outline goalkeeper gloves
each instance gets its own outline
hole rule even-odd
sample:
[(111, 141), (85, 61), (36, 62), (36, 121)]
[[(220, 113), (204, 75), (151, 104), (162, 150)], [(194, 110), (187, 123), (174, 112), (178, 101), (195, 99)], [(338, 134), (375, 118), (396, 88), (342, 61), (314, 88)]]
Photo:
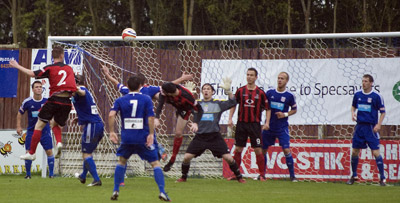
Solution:
[(187, 81), (184, 85), (185, 88), (189, 90), (192, 94), (195, 94), (196, 93), (195, 89), (196, 87), (195, 83), (191, 81)]
[(224, 89), (226, 94), (228, 94), (232, 93), (231, 89), (231, 85), (232, 81), (231, 78), (227, 77), (225, 78), (223, 78), (223, 84), (219, 86), (223, 89)]

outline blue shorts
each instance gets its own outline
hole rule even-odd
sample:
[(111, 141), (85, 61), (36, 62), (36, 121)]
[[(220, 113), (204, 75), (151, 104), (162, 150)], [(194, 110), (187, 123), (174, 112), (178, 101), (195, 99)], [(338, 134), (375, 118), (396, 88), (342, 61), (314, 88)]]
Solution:
[(102, 122), (99, 122), (95, 123), (89, 123), (84, 126), (84, 130), (82, 136), (82, 152), (85, 153), (91, 154), (97, 147), (99, 142), (100, 142), (104, 135), (104, 126)]
[(264, 149), (268, 149), (268, 147), (273, 145), (275, 144), (275, 140), (277, 139), (279, 140), (279, 144), (282, 148), (283, 149), (290, 148), (290, 137), (288, 128), (285, 128), (284, 131), (278, 132), (272, 132), (269, 130), (263, 130), (262, 133), (262, 141), (263, 145), (262, 148)]
[(149, 163), (160, 160), (159, 159), (158, 156), (158, 152), (154, 144), (153, 144), (151, 148), (149, 148), (144, 144), (121, 144), (119, 148), (117, 150), (117, 156), (121, 156), (125, 158), (125, 159), (129, 159), (132, 154), (138, 154), (142, 160), (145, 160), (149, 162)]
[[(51, 134), (50, 128), (46, 126), (42, 131), (42, 137), (41, 135), (40, 143), (45, 151), (52, 149), (53, 147), (52, 139)], [(25, 141), (25, 146), (26, 150), (30, 150), (31, 142), (33, 134), (33, 131), (27, 131), (27, 133)]]
[(373, 132), (373, 129), (374, 125), (372, 124), (356, 124), (355, 129), (352, 141), (352, 148), (359, 149), (363, 149), (367, 148), (367, 143), (371, 150), (378, 150), (380, 142), (379, 141), (380, 137), (378, 133)]

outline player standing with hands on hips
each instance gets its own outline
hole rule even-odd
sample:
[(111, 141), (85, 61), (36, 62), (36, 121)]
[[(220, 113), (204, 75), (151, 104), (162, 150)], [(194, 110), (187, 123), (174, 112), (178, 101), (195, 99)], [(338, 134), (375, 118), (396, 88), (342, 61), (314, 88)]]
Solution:
[[(374, 155), (380, 176), (380, 180), (379, 184), (382, 186), (386, 186), (386, 179), (384, 173), (384, 168), (383, 159), (380, 153), (379, 147), (380, 143), (379, 140), (380, 138), (379, 133), (385, 114), (384, 100), (380, 94), (372, 90), (372, 87), (374, 80), (372, 76), (367, 74), (362, 77), (362, 90), (356, 92), (353, 98), (351, 112), (352, 120), (357, 122), (354, 132), (352, 142), (352, 148), (351, 160), (352, 176), (347, 182), (347, 184), (351, 185), (358, 180), (357, 173), (357, 165), (358, 167), (360, 149), (366, 149), (368, 145)], [(380, 112), (380, 116), (378, 120), (378, 112)]]
[(35, 160), (36, 158), (35, 152), (42, 135), (42, 130), (53, 118), (52, 128), (56, 141), (55, 158), (60, 157), (62, 145), (61, 134), (61, 130), (60, 126), (64, 126), (68, 118), (72, 106), (70, 98), (76, 90), (75, 76), (72, 68), (69, 66), (63, 63), (64, 59), (64, 49), (58, 46), (53, 48), (52, 52), (52, 56), (54, 60), (54, 64), (46, 66), (42, 69), (34, 71), (28, 69), (18, 64), (18, 62), (14, 60), (10, 60), (10, 65), (16, 68), (25, 74), (31, 77), (42, 78), (48, 78), (50, 85), (50, 97), (41, 109), (38, 115), (38, 120), (36, 123), (29, 152), (19, 157), (22, 159), (27, 160)]

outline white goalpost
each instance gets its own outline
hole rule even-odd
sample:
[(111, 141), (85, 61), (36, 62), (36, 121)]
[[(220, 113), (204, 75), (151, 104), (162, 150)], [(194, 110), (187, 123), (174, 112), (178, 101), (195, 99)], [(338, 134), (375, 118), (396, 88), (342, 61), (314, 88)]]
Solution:
[[(239, 87), (246, 84), (245, 70), (250, 67), (254, 67), (260, 72), (256, 84), (265, 90), (276, 87), (277, 74), (282, 71), (288, 72), (290, 76), (288, 88), (296, 97), (299, 110), (297, 114), (289, 118), (292, 153), (295, 159), (295, 171), (298, 178), (319, 181), (348, 179), (350, 172), (350, 162), (351, 138), (355, 123), (350, 120), (351, 99), (354, 92), (360, 89), (362, 75), (367, 73), (373, 75), (376, 81), (375, 90), (380, 92), (386, 100), (388, 113), (381, 132), (382, 139), (398, 138), (400, 133), (400, 121), (394, 115), (400, 112), (393, 107), (396, 101), (393, 87), (399, 79), (389, 78), (400, 60), (400, 32), (377, 32), (371, 33), (268, 35), (190, 36), (138, 36), (134, 42), (123, 42), (121, 36), (49, 36), (48, 41), (48, 56), (51, 56), (52, 46), (57, 45), (80, 54), (79, 58), (86, 81), (86, 86), (91, 92), (97, 104), (99, 114), (107, 126), (107, 115), (115, 99), (121, 96), (116, 86), (106, 79), (100, 66), (108, 66), (111, 75), (124, 85), (131, 73), (140, 72), (144, 74), (149, 85), (161, 86), (163, 82), (173, 80), (185, 72), (193, 74), (197, 92), (196, 97), (201, 98), (200, 86), (205, 83), (214, 84), (217, 91), (213, 98), (226, 100), (226, 96), (218, 85), (226, 74), (233, 78), (233, 93)], [(61, 157), (58, 162), (58, 170), (64, 176), (70, 176), (82, 170), (81, 139), (81, 128), (69, 122), (63, 135), (64, 149)], [(189, 176), (209, 178), (220, 178), (230, 173), (221, 160), (216, 158), (208, 151), (192, 161)], [(105, 135), (94, 154), (99, 175), (109, 178), (113, 175), (117, 158), (115, 154), (117, 147), (108, 140), (108, 126)], [(156, 130), (158, 142), (164, 146), (169, 156), (172, 154), (172, 146), (176, 120), (175, 109), (167, 104), (161, 116), (161, 127)], [(268, 151), (267, 178), (287, 178), (288, 173), (278, 144)], [(133, 155), (128, 163), (127, 175), (146, 176), (151, 175), (151, 166)], [(171, 171), (165, 174), (171, 177), (179, 177), (181, 173), (181, 164), (185, 150), (194, 135), (186, 127), (183, 145)], [(245, 177), (255, 177), (257, 173), (254, 157), (251, 149), (246, 146), (241, 167)], [(365, 161), (360, 164), (359, 168), (366, 167), (362, 164), (370, 164), (372, 176), (361, 178), (365, 182), (377, 181), (375, 166), (370, 162), (368, 150), (364, 150)], [(232, 134), (228, 133), (227, 124), (228, 113), (224, 113), (221, 120), (222, 133), (227, 139), (228, 146), (233, 147)], [(73, 111), (69, 117), (73, 118), (77, 116)], [(50, 65), (51, 57), (47, 57)]]

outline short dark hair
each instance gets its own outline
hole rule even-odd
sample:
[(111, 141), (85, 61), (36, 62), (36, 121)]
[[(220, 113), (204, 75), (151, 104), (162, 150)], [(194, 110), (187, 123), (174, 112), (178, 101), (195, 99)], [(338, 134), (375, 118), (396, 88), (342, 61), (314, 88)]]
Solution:
[(76, 84), (80, 85), (84, 85), (85, 80), (83, 75), (77, 75), (79, 74), (75, 75), (75, 80)]
[(374, 82), (374, 81), (373, 77), (369, 74), (365, 74), (364, 76), (363, 74), (363, 78), (368, 78), (370, 82)]
[(55, 46), (54, 48), (53, 46), (52, 53), (52, 57), (54, 58), (58, 58), (64, 54), (64, 52), (63, 48), (59, 46)]
[(177, 88), (176, 85), (171, 82), (167, 82), (168, 83), (164, 83), (162, 86), (162, 90), (166, 93), (175, 93)]
[(140, 81), (140, 84), (143, 85), (145, 84), (146, 78), (142, 73), (138, 73), (136, 74)]
[(213, 92), (214, 91), (215, 93), (215, 90), (213, 86), (209, 83), (206, 83), (202, 85), (201, 89), (202, 91), (205, 86), (210, 86)]
[(137, 76), (139, 75), (134, 74), (136, 75), (134, 75), (130, 77), (129, 78), (127, 82), (129, 90), (131, 91), (135, 91), (139, 89), (142, 84), (141, 85), (141, 81), (140, 77)]
[(248, 71), (254, 71), (256, 76), (258, 76), (258, 72), (255, 68), (251, 67), (246, 70)]
[(42, 82), (41, 82), (37, 80), (35, 81), (31, 84), (31, 88), (33, 89), (35, 84), (39, 84), (42, 85)]

